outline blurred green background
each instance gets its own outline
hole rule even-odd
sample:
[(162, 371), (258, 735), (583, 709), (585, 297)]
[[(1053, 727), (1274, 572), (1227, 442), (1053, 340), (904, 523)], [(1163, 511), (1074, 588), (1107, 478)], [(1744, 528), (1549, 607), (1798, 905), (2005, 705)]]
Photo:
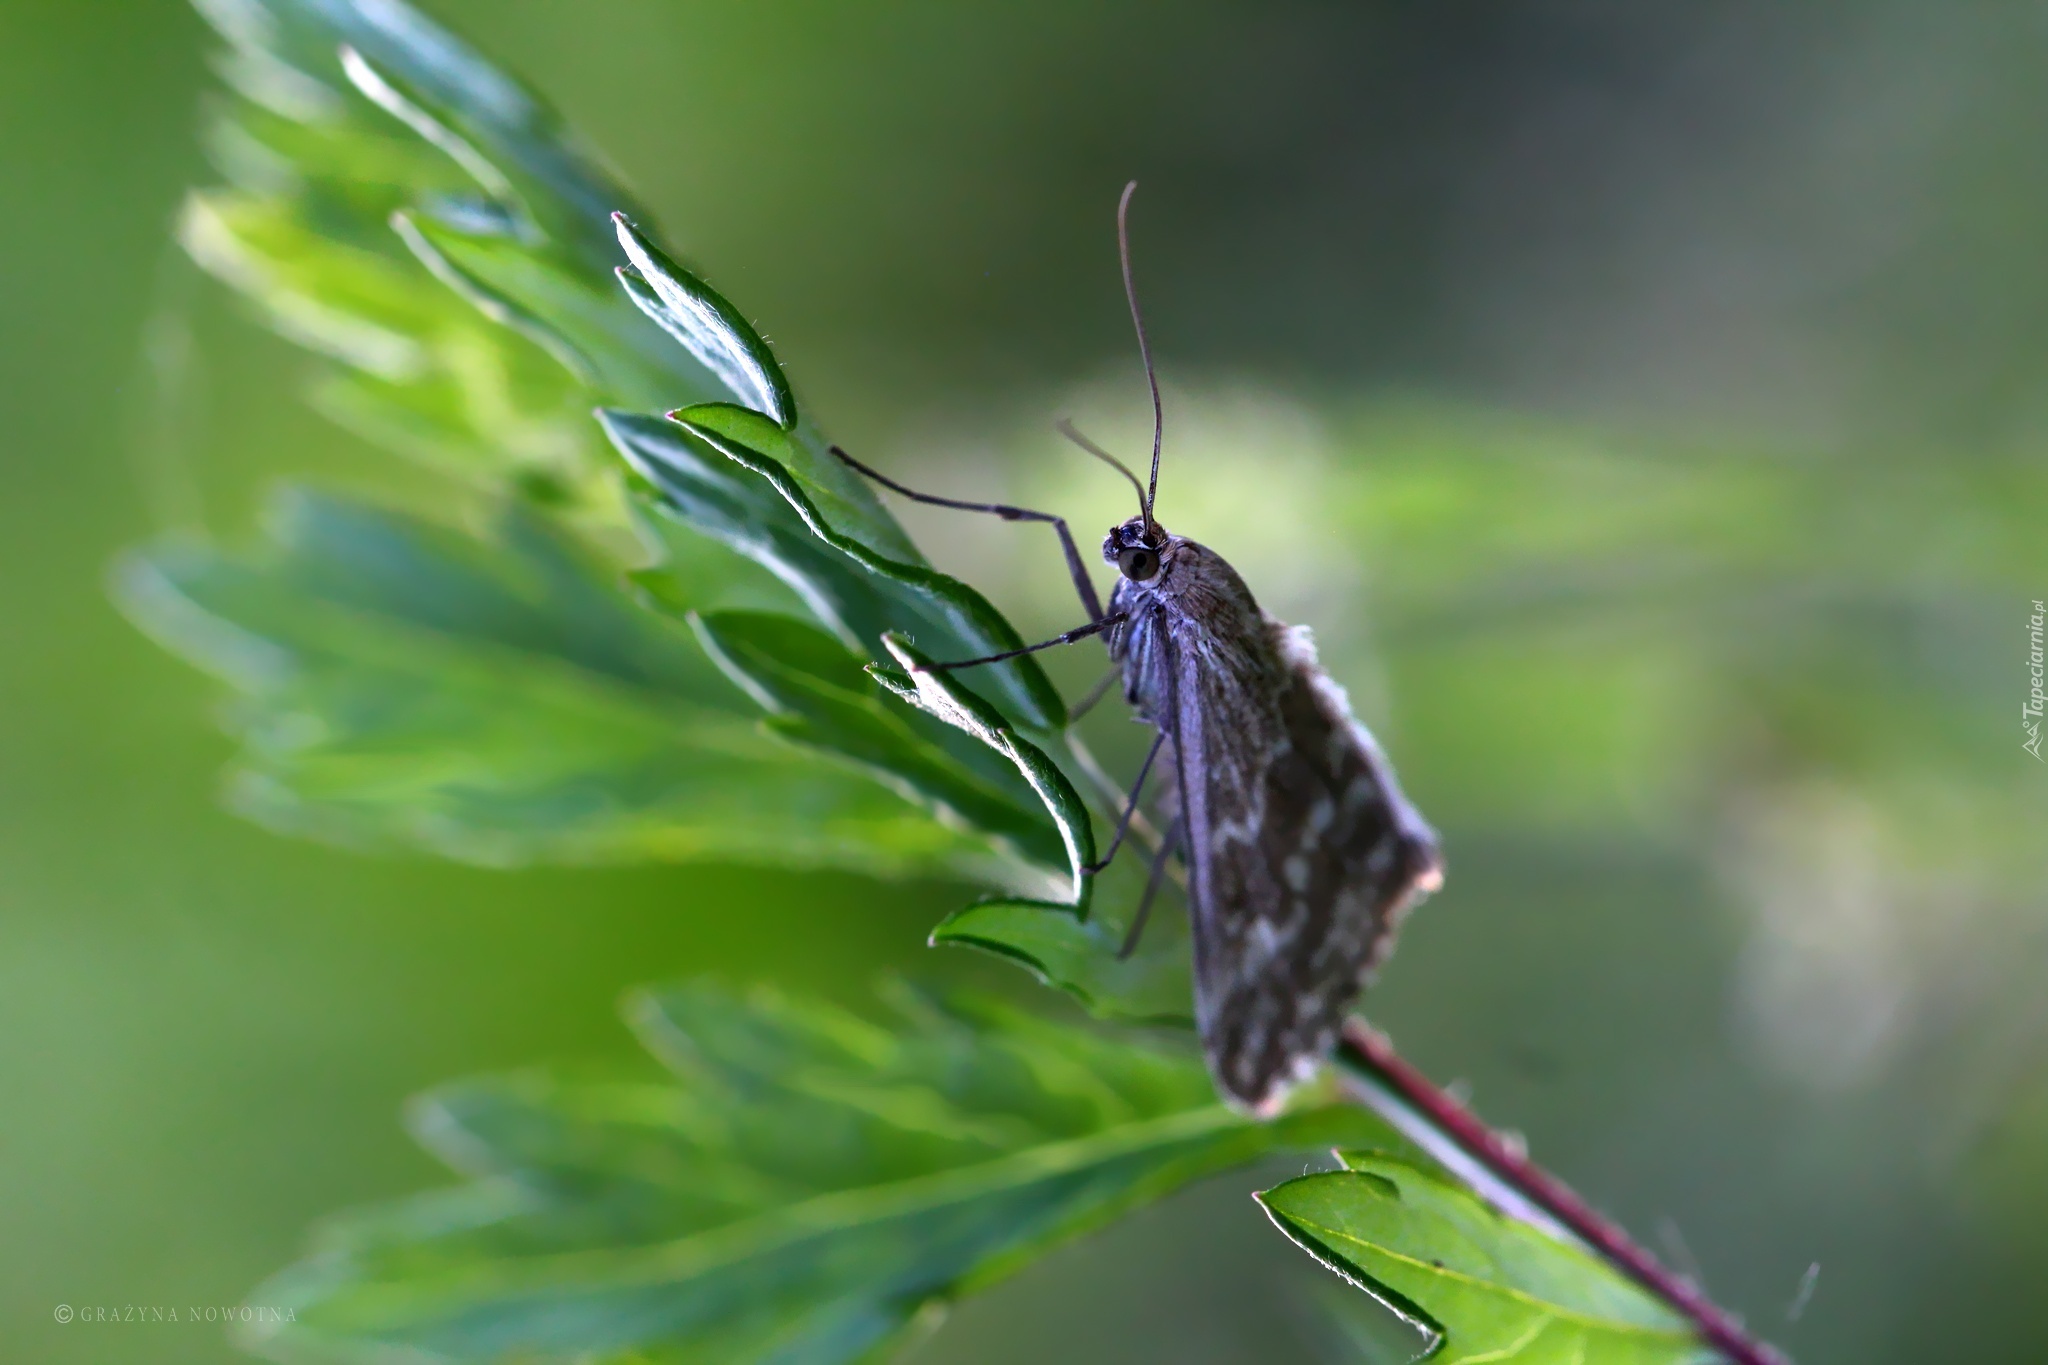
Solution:
[[(2020, 749), (2028, 612), (2048, 586), (2041, 448), (2048, 411), (2048, 23), (1998, 5), (793, 4), (440, 0), (432, 10), (552, 96), (772, 340), (811, 407), (841, 441), (939, 491), (1041, 499), (1089, 530), (1127, 512), (1121, 494), (1048, 435), (1062, 413), (1133, 449), (1143, 420), (1109, 227), (1117, 187), (1138, 177), (1137, 258), (1170, 402), (1162, 519), (1228, 553), (1278, 615), (1309, 622), (1447, 842), (1451, 884), (1413, 923), (1369, 1010), (1427, 1070), (1470, 1083), (1479, 1109), (1808, 1363), (2040, 1358), (2048, 1325), (2037, 1287), (2048, 1268), (2048, 773)], [(217, 808), (216, 688), (155, 650), (108, 605), (103, 575), (118, 549), (194, 519), (232, 541), (280, 474), (431, 501), (433, 484), (311, 415), (297, 396), (308, 365), (175, 255), (167, 231), (184, 188), (210, 179), (195, 138), (211, 34), (178, 4), (0, 5), (0, 378), (10, 430), (0, 509), (0, 753), (0, 1188), (6, 1212), (0, 1299), (10, 1357), (54, 1362), (201, 1361), (231, 1354), (211, 1327), (55, 1323), (55, 1305), (229, 1304), (286, 1260), (321, 1213), (442, 1180), (394, 1121), (406, 1093), (474, 1069), (628, 1053), (612, 1004), (625, 985), (701, 969), (853, 998), (885, 967), (999, 978), (921, 942), (964, 889), (726, 867), (492, 872), (340, 853), (263, 834)], [(965, 1306), (918, 1360), (1338, 1360), (1307, 1301), (1322, 1276), (1264, 1224), (1238, 1175), (1177, 1199)], [(905, 515), (942, 564), (987, 587), (1028, 632), (1073, 624), (1056, 555), (1030, 530)], [(1796, 1324), (1783, 1311), (1816, 1261), (1816, 1294)]]

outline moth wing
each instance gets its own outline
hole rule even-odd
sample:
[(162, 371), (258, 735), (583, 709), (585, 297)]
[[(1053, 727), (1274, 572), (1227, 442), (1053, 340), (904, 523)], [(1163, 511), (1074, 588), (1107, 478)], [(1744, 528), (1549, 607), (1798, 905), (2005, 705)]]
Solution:
[(1197, 1017), (1211, 1069), (1225, 1095), (1249, 1111), (1268, 1114), (1322, 1061), (1371, 969), (1386, 955), (1402, 914), (1442, 879), (1435, 835), (1402, 796), (1390, 767), (1338, 687), (1320, 668), (1309, 633), (1266, 619), (1279, 676), (1258, 680), (1220, 669), (1190, 650), (1176, 661), (1173, 717), (1189, 854)]

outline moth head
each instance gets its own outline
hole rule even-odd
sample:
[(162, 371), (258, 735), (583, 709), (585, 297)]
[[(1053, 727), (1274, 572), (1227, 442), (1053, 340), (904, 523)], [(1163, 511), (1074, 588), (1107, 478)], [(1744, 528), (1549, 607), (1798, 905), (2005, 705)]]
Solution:
[(1103, 545), (1103, 559), (1115, 565), (1126, 579), (1142, 584), (1156, 581), (1162, 567), (1169, 534), (1155, 522), (1141, 515), (1112, 528)]

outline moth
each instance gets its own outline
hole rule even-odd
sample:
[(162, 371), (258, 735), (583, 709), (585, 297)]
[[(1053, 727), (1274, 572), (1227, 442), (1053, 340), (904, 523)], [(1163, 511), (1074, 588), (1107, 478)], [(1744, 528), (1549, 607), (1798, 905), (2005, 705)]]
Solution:
[(1321, 665), (1307, 628), (1285, 626), (1264, 612), (1238, 573), (1215, 551), (1163, 527), (1154, 515), (1163, 433), (1163, 408), (1131, 272), (1127, 221), (1133, 181), (1118, 204), (1118, 237), (1125, 288), (1150, 389), (1155, 421), (1149, 484), (1063, 421), (1062, 433), (1124, 474), (1139, 495), (1139, 514), (1111, 528), (1100, 553), (1119, 575), (1104, 609), (1064, 519), (1043, 512), (917, 494), (835, 449), (835, 454), (861, 473), (919, 502), (1054, 524), (1089, 623), (1039, 645), (930, 668), (967, 668), (1101, 634), (1136, 717), (1158, 731), (1098, 872), (1121, 847), (1155, 766), (1161, 770), (1170, 817), (1123, 951), (1134, 948), (1170, 856), (1181, 857), (1187, 872), (1196, 1019), (1209, 1068), (1222, 1096), (1242, 1110), (1269, 1117), (1330, 1052), (1344, 1017), (1391, 946), (1404, 913), (1442, 882), (1437, 837), (1402, 794), (1384, 754)]

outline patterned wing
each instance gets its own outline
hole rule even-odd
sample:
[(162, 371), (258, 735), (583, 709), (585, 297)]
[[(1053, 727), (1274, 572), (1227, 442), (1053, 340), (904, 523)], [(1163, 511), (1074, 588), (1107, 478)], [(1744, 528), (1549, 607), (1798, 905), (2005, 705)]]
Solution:
[(1401, 914), (1442, 880), (1435, 836), (1400, 793), (1390, 767), (1351, 711), (1345, 693), (1320, 669), (1310, 635), (1260, 615), (1265, 637), (1254, 642), (1182, 637), (1172, 643), (1170, 713), (1188, 841), (1197, 1017), (1211, 1069), (1225, 1096), (1254, 1113), (1270, 1113), (1320, 1064), (1367, 975), (1388, 952)]

